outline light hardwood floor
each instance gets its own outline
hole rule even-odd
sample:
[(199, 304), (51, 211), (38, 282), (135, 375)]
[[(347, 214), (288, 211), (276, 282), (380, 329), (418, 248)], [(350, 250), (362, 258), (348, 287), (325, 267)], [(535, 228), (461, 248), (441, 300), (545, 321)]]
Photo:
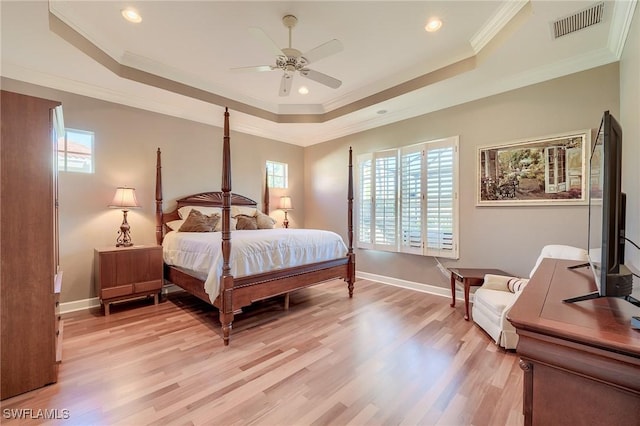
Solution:
[[(112, 305), (111, 315), (105, 318), (98, 309), (65, 315), (63, 358), (58, 383), (2, 402), (2, 424), (18, 424), (6, 418), (9, 409), (31, 409), (34, 417), (39, 409), (58, 409), (58, 416), (68, 413), (69, 418), (57, 423), (81, 425), (209, 424), (214, 425), (522, 425), (522, 376), (516, 353), (502, 351), (471, 321), (463, 321), (463, 302), (450, 309), (449, 299), (358, 279), (353, 298), (349, 300), (345, 283), (334, 281), (292, 293), (290, 311), (283, 311), (281, 298), (256, 304), (235, 318), (230, 347), (223, 347), (216, 310), (184, 293), (173, 293), (157, 306), (146, 300)], [(44, 424), (42, 420), (21, 420), (19, 424)]]

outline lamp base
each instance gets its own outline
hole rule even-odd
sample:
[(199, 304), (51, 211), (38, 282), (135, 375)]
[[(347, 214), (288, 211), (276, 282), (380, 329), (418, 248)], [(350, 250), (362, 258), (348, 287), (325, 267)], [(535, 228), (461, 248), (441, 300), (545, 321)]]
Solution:
[(130, 227), (127, 221), (127, 210), (123, 210), (123, 221), (120, 227), (120, 231), (118, 232), (118, 236), (116, 240), (116, 247), (129, 247), (134, 246), (130, 236)]
[(288, 228), (289, 226), (289, 222), (287, 216), (287, 212), (288, 211), (284, 210), (284, 215), (283, 226), (284, 228)]

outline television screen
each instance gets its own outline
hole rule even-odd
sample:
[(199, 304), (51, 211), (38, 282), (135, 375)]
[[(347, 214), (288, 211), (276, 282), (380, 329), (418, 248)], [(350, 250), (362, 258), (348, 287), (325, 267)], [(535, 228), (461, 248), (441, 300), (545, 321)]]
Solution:
[(607, 110), (603, 115), (599, 129), (591, 150), (589, 192), (590, 196), (589, 213), (589, 256), (600, 297), (617, 297), (628, 296), (632, 290), (632, 274), (623, 266), (624, 260), (625, 204), (625, 195), (621, 190), (622, 170), (622, 131), (620, 125)]
[(593, 271), (599, 294), (601, 287), (601, 266), (603, 235), (603, 180), (604, 158), (603, 146), (604, 138), (604, 117), (591, 148), (590, 157), (590, 172), (588, 185), (589, 189), (589, 212), (588, 251), (590, 264)]
[(596, 292), (582, 296), (566, 299), (565, 302), (574, 302), (599, 297), (626, 297), (632, 293), (632, 274), (624, 265), (625, 195), (621, 190), (622, 164), (622, 133), (620, 125), (607, 110), (602, 118), (598, 132), (591, 147), (589, 179), (588, 183), (589, 193), (589, 216), (588, 245), (589, 265), (593, 272), (597, 288)]

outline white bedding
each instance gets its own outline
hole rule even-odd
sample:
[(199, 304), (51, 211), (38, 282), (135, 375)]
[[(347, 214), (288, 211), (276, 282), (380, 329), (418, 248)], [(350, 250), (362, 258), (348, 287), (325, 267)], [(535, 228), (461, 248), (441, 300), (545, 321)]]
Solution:
[[(347, 253), (347, 248), (340, 236), (332, 231), (301, 229), (262, 229), (254, 230), (231, 231), (231, 240), (230, 269), (233, 276), (238, 277), (344, 257)], [(163, 244), (164, 262), (190, 271), (195, 276), (205, 281), (205, 290), (213, 303), (219, 292), (219, 279), (222, 273), (221, 232), (179, 232), (171, 231), (164, 237)]]

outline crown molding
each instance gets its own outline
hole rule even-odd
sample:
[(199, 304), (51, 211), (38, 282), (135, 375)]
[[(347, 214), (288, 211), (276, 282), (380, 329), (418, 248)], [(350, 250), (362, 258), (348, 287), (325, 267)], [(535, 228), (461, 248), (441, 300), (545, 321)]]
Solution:
[(502, 5), (483, 27), (471, 38), (470, 43), (473, 50), (476, 54), (480, 53), (483, 48), (495, 37), (501, 32), (504, 28), (520, 11), (523, 7), (529, 3), (529, 0), (513, 0), (511, 1), (505, 1)]
[(630, 0), (626, 1), (617, 1), (614, 3), (614, 7), (612, 15), (612, 22), (610, 26), (610, 32), (608, 42), (609, 49), (610, 49), (618, 60), (622, 57), (624, 46), (633, 18), (635, 9), (637, 5), (637, 0)]

